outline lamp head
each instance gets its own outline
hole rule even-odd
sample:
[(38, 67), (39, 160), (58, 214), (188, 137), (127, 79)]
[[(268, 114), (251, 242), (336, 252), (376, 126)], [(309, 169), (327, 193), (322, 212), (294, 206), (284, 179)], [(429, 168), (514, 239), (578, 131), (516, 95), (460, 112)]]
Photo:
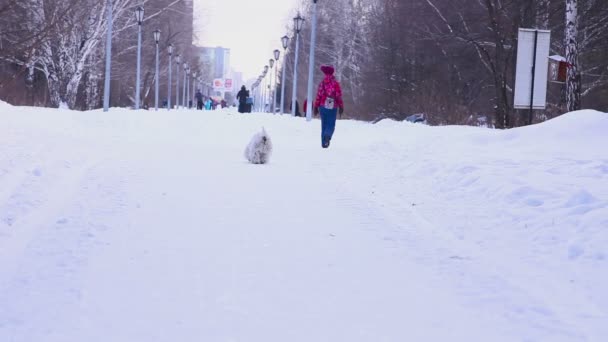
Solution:
[(144, 12), (145, 12), (143, 7), (142, 6), (138, 6), (136, 9), (135, 13), (136, 19), (138, 23), (138, 25), (141, 25), (143, 22), (144, 16)]
[(297, 17), (294, 18), (294, 30), (295, 30), (297, 34), (299, 34), (302, 28), (303, 24), (305, 20), (302, 16), (298, 13)]

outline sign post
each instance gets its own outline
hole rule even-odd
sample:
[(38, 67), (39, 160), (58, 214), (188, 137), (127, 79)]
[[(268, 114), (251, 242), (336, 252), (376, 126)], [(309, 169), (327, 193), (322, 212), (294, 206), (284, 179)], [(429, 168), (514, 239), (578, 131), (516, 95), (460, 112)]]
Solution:
[(518, 37), (518, 44), (514, 100), (514, 109), (529, 109), (528, 123), (532, 124), (532, 115), (534, 109), (545, 109), (546, 105), (548, 60), (550, 45), (550, 31), (546, 30), (528, 29), (521, 29), (520, 27)]

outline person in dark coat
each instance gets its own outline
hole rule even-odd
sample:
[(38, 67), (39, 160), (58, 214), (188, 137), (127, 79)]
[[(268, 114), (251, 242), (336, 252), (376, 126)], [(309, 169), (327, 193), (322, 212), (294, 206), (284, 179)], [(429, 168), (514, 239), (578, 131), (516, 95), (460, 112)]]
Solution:
[(239, 102), (238, 111), (240, 113), (244, 113), (248, 111), (246, 109), (247, 105), (247, 99), (249, 96), (249, 92), (244, 85), (243, 85), (240, 90), (237, 94), (237, 98)]
[(203, 108), (203, 95), (201, 91), (199, 90), (198, 90), (195, 95), (197, 102), (197, 110), (202, 110)]
[[(295, 104), (295, 115), (296, 117), (300, 117), (301, 115), (300, 109), (299, 107), (299, 103), (296, 99)], [(292, 102), (290, 106), (290, 111), (292, 110), (293, 102)]]

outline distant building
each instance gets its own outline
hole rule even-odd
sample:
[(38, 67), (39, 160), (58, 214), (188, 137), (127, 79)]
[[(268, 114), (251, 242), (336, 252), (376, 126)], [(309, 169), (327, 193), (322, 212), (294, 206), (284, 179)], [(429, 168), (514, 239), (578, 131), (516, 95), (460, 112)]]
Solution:
[(222, 79), (229, 78), (230, 74), (230, 49), (225, 48), (221, 47), (196, 47), (197, 53), (199, 54), (201, 62), (206, 65), (210, 68), (212, 78), (218, 78)]

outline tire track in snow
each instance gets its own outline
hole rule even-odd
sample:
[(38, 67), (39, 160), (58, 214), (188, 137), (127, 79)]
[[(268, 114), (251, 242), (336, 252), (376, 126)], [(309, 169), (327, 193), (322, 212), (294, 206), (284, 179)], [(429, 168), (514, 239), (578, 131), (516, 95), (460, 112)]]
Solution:
[[(125, 210), (124, 172), (112, 169), (112, 165), (99, 162), (95, 166), (83, 165), (72, 169), (59, 180), (43, 188), (33, 186), (32, 190), (43, 190), (41, 194), (63, 193), (61, 198), (46, 199), (27, 216), (20, 218), (16, 227), (20, 229), (18, 243), (11, 246), (11, 250), (1, 251), (13, 257), (9, 264), (14, 266), (3, 270), (0, 289), (0, 336), (6, 336), (11, 341), (66, 341), (62, 335), (66, 330), (84, 328), (88, 323), (82, 321), (77, 309), (86, 293), (82, 285), (90, 256), (106, 244), (103, 237), (106, 231), (122, 223), (116, 219)], [(71, 328), (63, 324), (74, 324)]]

